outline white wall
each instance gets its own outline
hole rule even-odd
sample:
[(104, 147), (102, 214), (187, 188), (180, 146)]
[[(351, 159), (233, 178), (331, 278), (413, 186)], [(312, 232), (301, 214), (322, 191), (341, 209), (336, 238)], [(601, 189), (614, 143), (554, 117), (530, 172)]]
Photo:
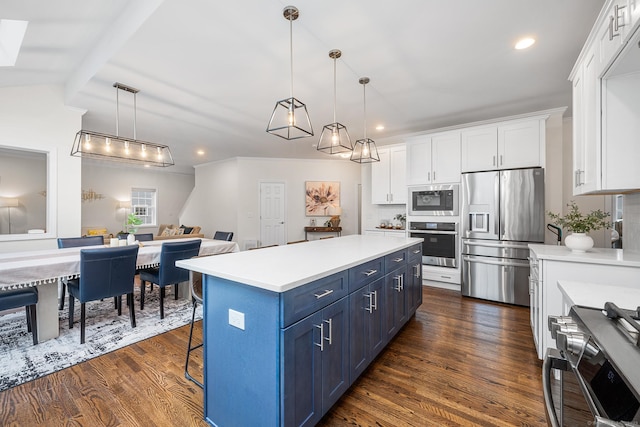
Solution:
[[(84, 161), (82, 171), (82, 190), (92, 190), (102, 195), (103, 199), (82, 202), (82, 228), (107, 228), (108, 233), (116, 234), (123, 229), (126, 214), (131, 211), (117, 208), (119, 201), (131, 201), (131, 188), (142, 188), (155, 189), (157, 197), (157, 224), (152, 227), (139, 227), (138, 233), (148, 232), (157, 234), (159, 224), (174, 224), (181, 225), (180, 220), (181, 211), (193, 189), (195, 184), (195, 174), (174, 173), (170, 171), (118, 163), (117, 162), (100, 164)], [(183, 223), (188, 226), (197, 224)]]
[[(57, 236), (68, 236), (79, 235), (81, 214), (80, 195), (81, 159), (69, 155), (76, 132), (81, 128), (82, 111), (65, 107), (63, 103), (63, 88), (52, 86), (32, 86), (30, 87), (10, 87), (0, 88), (0, 145), (38, 149), (46, 148), (55, 152), (57, 176), (56, 198), (53, 202), (57, 220)], [(0, 252), (50, 248), (57, 247), (55, 238), (0, 242)]]
[(251, 158), (239, 158), (196, 167), (196, 186), (181, 216), (181, 221), (198, 222), (208, 237), (216, 230), (234, 231), (234, 239), (242, 249), (245, 240), (260, 240), (260, 182), (284, 182), (286, 189), (286, 233), (285, 240), (290, 241), (304, 239), (304, 227), (309, 225), (311, 218), (315, 218), (319, 226), (329, 217), (305, 217), (305, 181), (339, 181), (341, 185), (340, 195), (342, 208), (341, 223), (344, 235), (357, 233), (358, 213), (358, 187), (360, 183), (360, 165), (346, 160), (328, 159), (324, 160)]
[(231, 231), (235, 233), (234, 240), (237, 241), (238, 225), (237, 205), (239, 196), (238, 170), (237, 159), (230, 159), (222, 161), (196, 166), (195, 171), (195, 187), (190, 195), (180, 216), (180, 221), (186, 225), (196, 225), (201, 227), (205, 237), (211, 238), (216, 230), (225, 231)]

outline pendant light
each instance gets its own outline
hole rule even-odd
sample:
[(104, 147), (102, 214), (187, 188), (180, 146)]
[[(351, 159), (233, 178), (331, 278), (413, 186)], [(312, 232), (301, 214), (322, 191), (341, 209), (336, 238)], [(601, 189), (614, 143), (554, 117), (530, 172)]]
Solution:
[[(71, 155), (80, 157), (110, 160), (143, 165), (165, 167), (175, 165), (169, 147), (165, 145), (143, 141), (136, 139), (136, 95), (140, 90), (116, 82), (112, 86), (116, 88), (116, 135), (105, 134), (81, 129), (76, 135), (72, 149)], [(133, 138), (119, 137), (119, 91), (124, 91), (133, 94), (133, 108), (134, 112), (133, 125)]]
[(333, 123), (324, 126), (320, 138), (317, 148), (318, 151), (322, 151), (328, 154), (335, 154), (343, 152), (352, 151), (353, 147), (346, 127), (336, 121), (336, 92), (336, 60), (342, 56), (341, 50), (335, 49), (329, 52), (329, 57), (333, 59), (334, 81), (334, 94), (333, 117)]
[(359, 83), (363, 85), (364, 113), (364, 138), (356, 141), (350, 160), (359, 163), (368, 163), (380, 161), (375, 142), (366, 136), (366, 86), (371, 80), (367, 77), (363, 77), (359, 79)]
[(288, 140), (292, 140), (312, 136), (314, 135), (306, 105), (294, 97), (293, 92), (293, 55), (292, 24), (299, 16), (299, 12), (297, 8), (293, 6), (286, 6), (283, 11), (283, 16), (290, 22), (290, 69), (291, 75), (290, 94), (289, 98), (278, 101), (275, 106), (267, 128), (267, 132)]

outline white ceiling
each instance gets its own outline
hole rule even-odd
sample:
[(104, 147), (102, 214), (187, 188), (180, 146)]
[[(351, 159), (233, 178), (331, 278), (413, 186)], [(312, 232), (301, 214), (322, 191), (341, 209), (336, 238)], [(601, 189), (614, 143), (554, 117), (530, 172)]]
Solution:
[[(328, 158), (314, 149), (323, 125), (333, 122), (333, 62), (327, 54), (333, 48), (344, 52), (337, 64), (337, 120), (348, 128), (353, 140), (363, 137), (363, 90), (357, 79), (367, 75), (372, 81), (367, 87), (367, 136), (383, 143), (393, 142), (395, 136), (470, 122), (571, 105), (571, 86), (567, 77), (605, 0), (295, 0), (239, 0), (222, 2), (210, 0), (64, 0), (48, 1), (0, 0), (0, 18), (30, 21), (16, 67), (0, 67), (0, 86), (62, 84), (67, 105), (88, 110), (83, 119), (83, 129), (115, 134), (116, 81), (137, 88), (137, 139), (170, 145), (178, 170), (197, 164), (239, 156), (306, 158)], [(282, 15), (283, 8), (291, 3), (300, 9), (300, 18), (293, 22), (294, 96), (307, 104), (316, 136), (289, 142), (264, 132), (276, 101), (290, 97), (289, 23)], [(132, 97), (120, 91), (120, 136), (133, 135)], [(513, 50), (514, 41), (528, 34), (538, 39), (532, 48), (522, 51)], [(373, 130), (381, 122), (386, 130)], [(198, 148), (207, 153), (198, 157)]]

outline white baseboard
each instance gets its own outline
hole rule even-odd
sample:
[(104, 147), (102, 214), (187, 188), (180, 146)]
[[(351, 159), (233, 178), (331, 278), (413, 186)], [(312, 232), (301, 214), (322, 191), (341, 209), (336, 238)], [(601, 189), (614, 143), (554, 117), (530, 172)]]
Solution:
[(462, 290), (461, 289), (460, 285), (458, 284), (442, 282), (426, 280), (423, 280), (423, 286), (426, 286), (440, 288), (458, 291)]

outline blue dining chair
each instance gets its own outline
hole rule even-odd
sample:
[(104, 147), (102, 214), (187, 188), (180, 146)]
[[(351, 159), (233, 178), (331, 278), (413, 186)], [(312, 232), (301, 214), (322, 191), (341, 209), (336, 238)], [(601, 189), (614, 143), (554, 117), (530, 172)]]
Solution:
[(146, 282), (157, 284), (160, 288), (160, 318), (164, 319), (164, 308), (165, 286), (174, 284), (174, 289), (175, 299), (178, 299), (178, 287), (180, 282), (185, 282), (189, 280), (189, 271), (175, 265), (175, 261), (191, 258), (198, 255), (201, 244), (201, 239), (191, 241), (163, 243), (160, 258), (160, 263), (158, 267), (146, 269), (140, 271), (140, 310), (144, 309), (145, 292)]
[[(104, 239), (102, 235), (96, 236), (79, 237), (67, 238), (57, 238), (58, 249), (65, 248), (91, 246), (104, 245)], [(66, 281), (61, 281), (61, 293), (58, 307), (59, 311), (64, 309), (64, 305), (66, 285)]]
[(31, 287), (22, 289), (5, 291), (0, 291), (0, 311), (18, 308), (25, 306), (27, 317), (27, 330), (32, 333), (34, 346), (38, 343), (37, 326), (36, 305), (38, 301), (38, 293), (36, 287)]
[(214, 235), (213, 239), (218, 240), (231, 241), (233, 237), (234, 233), (230, 232), (216, 231)]
[(69, 329), (73, 328), (74, 314), (74, 300), (78, 299), (81, 304), (81, 329), (80, 338), (81, 344), (85, 343), (85, 303), (111, 297), (117, 298), (118, 315), (121, 315), (122, 307), (121, 296), (126, 293), (130, 316), (131, 328), (136, 327), (133, 296), (134, 288), (134, 279), (136, 271), (136, 263), (139, 245), (132, 245), (120, 247), (93, 249), (81, 249), (80, 254), (80, 278), (67, 281), (67, 285), (69, 293)]

